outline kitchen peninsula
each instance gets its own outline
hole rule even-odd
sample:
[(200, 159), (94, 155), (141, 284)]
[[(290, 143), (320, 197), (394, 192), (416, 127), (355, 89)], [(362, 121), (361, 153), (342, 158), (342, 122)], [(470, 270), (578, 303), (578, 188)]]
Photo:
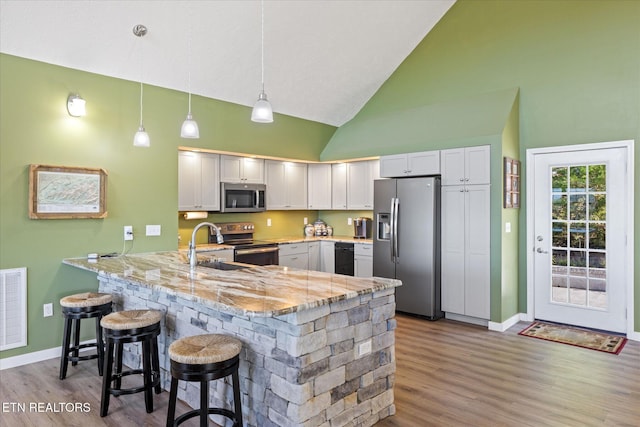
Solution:
[[(63, 264), (98, 273), (99, 291), (113, 294), (117, 310), (148, 308), (162, 310), (165, 314), (159, 341), (163, 388), (168, 389), (170, 378), (167, 347), (179, 337), (208, 333), (233, 334), (243, 342), (240, 371), (243, 416), (247, 426), (316, 426), (327, 424), (334, 426), (350, 425), (369, 426), (394, 413), (393, 388), (395, 369), (395, 305), (394, 288), (402, 284), (397, 280), (381, 278), (361, 278), (275, 266), (254, 266), (231, 270), (224, 270), (199, 266), (192, 271), (183, 252), (161, 252), (98, 259), (65, 259)], [(214, 381), (210, 393), (215, 405), (228, 405), (232, 387), (224, 381)], [(179, 397), (193, 407), (199, 407), (199, 384), (190, 382), (185, 389), (179, 389)], [(125, 350), (125, 365), (136, 366), (140, 362), (134, 346)], [(226, 264), (224, 268), (232, 268), (235, 264)]]

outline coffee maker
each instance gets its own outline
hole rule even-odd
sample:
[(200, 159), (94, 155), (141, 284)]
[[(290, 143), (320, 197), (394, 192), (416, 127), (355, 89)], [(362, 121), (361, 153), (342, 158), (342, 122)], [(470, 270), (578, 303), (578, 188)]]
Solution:
[(371, 238), (372, 218), (360, 217), (359, 218), (355, 218), (353, 222), (354, 226), (354, 238), (360, 239), (366, 239)]

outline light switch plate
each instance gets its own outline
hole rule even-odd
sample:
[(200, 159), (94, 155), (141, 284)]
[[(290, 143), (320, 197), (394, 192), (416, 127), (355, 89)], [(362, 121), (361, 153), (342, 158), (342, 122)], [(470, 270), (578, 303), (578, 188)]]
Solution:
[(511, 231), (511, 224), (510, 222), (506, 222), (505, 225), (505, 231), (506, 233), (510, 233)]
[(146, 236), (160, 236), (161, 234), (161, 225), (146, 225)]

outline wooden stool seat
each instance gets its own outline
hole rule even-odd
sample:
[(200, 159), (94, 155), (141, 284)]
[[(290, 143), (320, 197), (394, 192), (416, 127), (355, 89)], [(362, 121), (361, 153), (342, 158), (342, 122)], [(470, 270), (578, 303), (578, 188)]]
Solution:
[[(168, 350), (170, 358), (172, 376), (166, 427), (177, 426), (189, 419), (196, 416), (200, 416), (200, 427), (208, 426), (208, 415), (213, 414), (221, 415), (230, 419), (235, 427), (242, 427), (242, 411), (238, 370), (239, 366), (239, 357), (242, 347), (241, 341), (233, 337), (219, 334), (207, 334), (181, 338), (172, 343)], [(233, 388), (234, 411), (223, 408), (209, 408), (209, 381), (223, 378), (230, 375), (232, 376)], [(200, 408), (184, 413), (175, 419), (175, 414), (178, 385), (179, 380), (200, 382)]]
[[(145, 396), (145, 408), (147, 413), (151, 413), (153, 409), (152, 389), (157, 394), (161, 394), (159, 358), (157, 337), (160, 333), (160, 324), (162, 317), (162, 312), (155, 310), (131, 310), (112, 313), (102, 318), (101, 323), (104, 330), (106, 353), (104, 360), (104, 372), (101, 399), (100, 417), (105, 417), (108, 412), (110, 397), (143, 392)], [(141, 342), (142, 346), (141, 356), (142, 360), (142, 369), (122, 370), (123, 344)], [(143, 378), (143, 386), (125, 389), (121, 388), (122, 377), (140, 374)]]
[(110, 294), (89, 292), (85, 292), (64, 297), (60, 300), (60, 306), (70, 308), (84, 307), (97, 306), (113, 302), (112, 301), (112, 295)]
[(141, 328), (152, 325), (159, 322), (162, 318), (162, 312), (155, 310), (131, 310), (127, 311), (116, 312), (104, 317), (101, 321), (101, 326), (104, 328), (114, 330), (125, 330)]
[[(79, 361), (98, 359), (98, 369), (99, 375), (103, 375), (104, 346), (100, 324), (102, 318), (112, 312), (112, 296), (109, 294), (89, 292), (85, 292), (64, 297), (60, 300), (64, 322), (63, 339), (60, 366), (59, 378), (62, 380), (66, 378), (68, 362), (72, 361), (72, 366), (76, 366)], [(96, 342), (92, 343), (80, 344), (80, 321), (87, 318), (96, 318)], [(78, 355), (80, 349), (96, 347), (96, 353), (83, 356)], [(74, 342), (71, 346), (71, 339), (72, 329), (74, 336)]]
[(218, 334), (207, 334), (182, 338), (172, 343), (169, 348), (168, 353), (171, 359), (184, 364), (202, 364), (215, 363), (230, 359), (238, 355), (242, 348), (242, 343), (237, 339), (230, 336)]

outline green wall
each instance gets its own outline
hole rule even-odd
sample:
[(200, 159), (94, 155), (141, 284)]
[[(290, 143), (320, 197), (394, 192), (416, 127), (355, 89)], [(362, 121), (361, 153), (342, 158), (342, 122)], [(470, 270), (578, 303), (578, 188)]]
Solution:
[[(526, 150), (533, 148), (640, 138), (640, 1), (545, 1), (489, 1), (458, 0), (436, 26), (391, 76), (355, 118), (338, 130), (322, 153), (322, 160), (339, 158), (347, 146), (351, 157), (476, 145), (464, 132), (469, 128), (482, 129), (477, 123), (468, 123), (458, 115), (465, 110), (451, 109), (446, 115), (441, 111), (454, 100), (474, 100), (480, 95), (519, 87), (519, 157), (524, 160)], [(526, 203), (519, 211), (519, 249), (518, 311), (526, 312)], [(640, 197), (635, 198), (635, 331), (640, 330), (640, 220)], [(441, 133), (439, 128), (434, 136), (422, 125), (429, 117), (419, 117), (407, 125), (404, 112), (426, 111), (435, 105), (441, 121), (451, 125), (450, 137)], [(492, 321), (503, 321), (511, 311), (513, 297), (492, 280), (492, 293), (503, 295), (498, 303), (492, 300)], [(369, 124), (386, 118), (388, 127), (402, 121), (395, 134), (371, 133)], [(492, 154), (492, 177), (500, 177), (501, 161)], [(640, 149), (635, 149), (635, 164), (640, 164)], [(640, 188), (640, 174), (635, 175), (635, 189)]]
[[(195, 147), (312, 160), (318, 160), (322, 149), (335, 131), (334, 127), (277, 114), (273, 124), (262, 125), (250, 122), (250, 108), (195, 96), (192, 101), (192, 109), (200, 128), (201, 140), (186, 140), (179, 138), (179, 130), (187, 110), (187, 94), (157, 87), (144, 86), (144, 124), (151, 138), (151, 148), (134, 148), (132, 142), (139, 120), (139, 83), (92, 74), (2, 54), (0, 63), (0, 268), (28, 267), (28, 346), (0, 352), (2, 358), (60, 346), (62, 325), (59, 298), (72, 293), (97, 289), (95, 275), (62, 265), (60, 260), (70, 257), (80, 257), (92, 252), (105, 253), (123, 251), (123, 225), (133, 225), (135, 238), (125, 249), (132, 253), (176, 249), (178, 245), (177, 188), (177, 146), (188, 145)], [(28, 164), (98, 167), (108, 170), (107, 208), (109, 216), (105, 219), (59, 220), (32, 220), (28, 218)], [(66, 111), (66, 98), (71, 93), (78, 93), (87, 100), (87, 115), (83, 118), (71, 118)], [(144, 237), (145, 224), (161, 224), (161, 237)], [(42, 304), (54, 302), (54, 318), (42, 318)], [(274, 213), (278, 230), (284, 226), (287, 215)], [(293, 221), (302, 224), (302, 220), (292, 213)]]

